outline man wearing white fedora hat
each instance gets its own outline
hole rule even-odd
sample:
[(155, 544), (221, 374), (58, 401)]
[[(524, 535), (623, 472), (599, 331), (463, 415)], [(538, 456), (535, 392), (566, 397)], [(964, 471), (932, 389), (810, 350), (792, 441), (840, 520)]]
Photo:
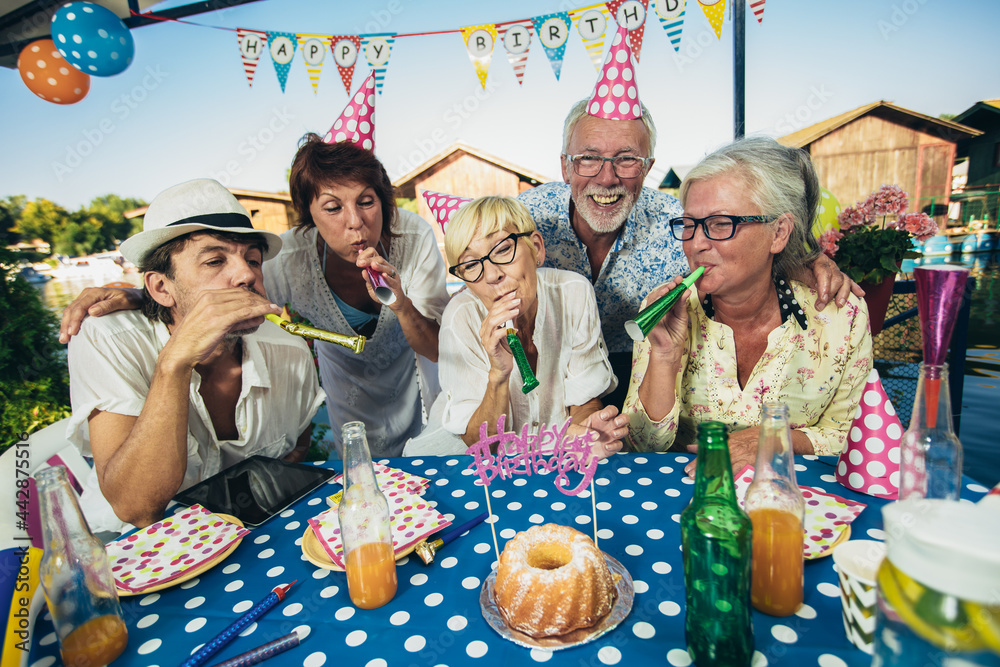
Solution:
[(179, 491), (253, 454), (300, 460), (309, 446), (312, 418), (326, 397), (320, 390), (312, 357), (304, 342), (265, 322), (264, 315), (281, 311), (263, 295), (263, 262), (276, 256), (282, 245), (279, 235), (253, 228), (249, 214), (221, 184), (206, 178), (177, 185), (156, 196), (144, 216), (143, 231), (122, 242), (121, 253), (143, 271), (143, 302), (141, 311), (124, 311), (86, 320), (68, 347), (73, 413), (67, 435), (86, 454), (93, 455), (94, 469), (80, 501), (93, 530), (120, 530), (131, 524), (142, 527), (160, 519), (170, 499)]

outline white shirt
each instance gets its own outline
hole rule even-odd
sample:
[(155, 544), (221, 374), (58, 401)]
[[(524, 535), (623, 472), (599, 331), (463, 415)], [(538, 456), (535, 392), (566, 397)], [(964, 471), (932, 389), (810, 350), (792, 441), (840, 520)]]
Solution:
[[(542, 268), (537, 270), (537, 310), (532, 341), (538, 351), (536, 375), (540, 385), (526, 396), (521, 390), (522, 380), (516, 366), (508, 378), (510, 401), (505, 431), (518, 431), (527, 423), (531, 432), (538, 432), (542, 424), (561, 426), (569, 417), (569, 407), (583, 404), (614, 389), (618, 382), (612, 372), (602, 334), (593, 287), (581, 275), (568, 271)], [(445, 404), (442, 420), (445, 429), (456, 434), (464, 434), (486, 391), (490, 362), (479, 336), (480, 327), (488, 312), (484, 305), (469, 289), (456, 295), (445, 311), (440, 334), (440, 375)]]
[[(313, 358), (303, 340), (284, 332), (268, 321), (254, 334), (243, 337), (242, 389), (235, 409), (239, 439), (219, 441), (200, 391), (201, 376), (194, 370), (190, 385), (187, 441), (188, 463), (180, 491), (254, 454), (280, 458), (292, 450), (326, 397), (319, 388)], [(144, 405), (160, 351), (170, 337), (166, 325), (150, 321), (138, 311), (120, 311), (103, 317), (86, 319), (79, 334), (72, 338), (69, 347), (70, 392), (73, 411), (67, 429), (67, 438), (86, 455), (91, 455), (87, 417), (95, 410), (138, 417)], [(120, 531), (129, 526), (117, 518), (99, 488), (95, 470), (90, 473), (80, 504), (93, 531)]]
[[(387, 307), (381, 307), (375, 332), (368, 337), (363, 352), (358, 355), (346, 347), (319, 341), (315, 342), (322, 383), (328, 394), (327, 406), (331, 429), (329, 436), (339, 451), (343, 423), (359, 421), (365, 422), (368, 442), (373, 457), (399, 456), (406, 440), (420, 433), (426, 415), (439, 391), (437, 365), (412, 350), (394, 313)], [(282, 234), (283, 246), (280, 254), (265, 266), (266, 295), (276, 304), (289, 306), (319, 328), (351, 336), (356, 334), (341, 312), (326, 282), (317, 248), (317, 230), (313, 228), (300, 232), (291, 230)], [(398, 216), (387, 259), (396, 269), (405, 294), (422, 315), (439, 322), (449, 298), (446, 290), (444, 262), (428, 222), (410, 212), (397, 209)]]

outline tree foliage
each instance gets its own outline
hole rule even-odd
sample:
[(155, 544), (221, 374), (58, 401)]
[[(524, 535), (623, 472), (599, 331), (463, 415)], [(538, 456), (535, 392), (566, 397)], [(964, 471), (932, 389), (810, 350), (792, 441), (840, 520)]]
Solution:
[(123, 198), (113, 193), (92, 199), (88, 206), (72, 212), (49, 200), (41, 198), (28, 202), (23, 195), (8, 197), (6, 201), (0, 199), (0, 237), (5, 231), (18, 235), (23, 242), (39, 238), (50, 244), (55, 253), (73, 256), (85, 255), (115, 249), (119, 243), (140, 230), (141, 222), (139, 218), (129, 220), (124, 217), (125, 212), (145, 205), (144, 200), (133, 198)]
[(0, 431), (3, 435), (0, 445), (0, 451), (13, 444), (19, 433), (29, 433), (69, 415), (68, 376), (64, 350), (58, 342), (58, 323), (54, 315), (43, 306), (38, 291), (17, 274), (15, 254), (0, 247), (0, 351)]

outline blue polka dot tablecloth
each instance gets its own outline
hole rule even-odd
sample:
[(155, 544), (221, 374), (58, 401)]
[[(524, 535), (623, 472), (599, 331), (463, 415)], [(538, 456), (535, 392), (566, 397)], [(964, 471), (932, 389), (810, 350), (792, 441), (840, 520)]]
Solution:
[[(358, 610), (350, 603), (344, 574), (317, 568), (304, 559), (300, 547), (307, 520), (327, 508), (324, 499), (340, 485), (326, 485), (249, 534), (228, 558), (196, 578), (157, 593), (121, 598), (129, 633), (128, 647), (113, 667), (177, 665), (265, 596), (276, 585), (298, 580), (282, 602), (209, 661), (217, 663), (296, 630), (305, 637), (299, 646), (269, 660), (266, 665), (397, 667), (441, 665), (494, 667), (512, 662), (580, 666), (656, 664), (691, 665), (684, 638), (685, 600), (679, 518), (692, 496), (693, 483), (683, 472), (688, 454), (618, 454), (600, 464), (595, 480), (599, 547), (622, 563), (634, 579), (635, 596), (632, 611), (617, 628), (590, 644), (554, 652), (523, 648), (499, 636), (487, 624), (480, 611), (479, 592), (496, 558), (489, 523), (484, 523), (442, 548), (430, 567), (414, 556), (397, 562), (398, 592), (390, 604), (375, 610)], [(850, 645), (844, 634), (838, 585), (831, 557), (806, 562), (804, 605), (795, 615), (779, 619), (753, 611), (755, 642), (754, 666), (781, 665), (834, 667), (870, 664), (871, 657)], [(500, 548), (518, 531), (547, 522), (571, 526), (593, 535), (592, 500), (588, 490), (576, 498), (559, 493), (550, 474), (493, 481), (489, 488)], [(385, 459), (384, 463), (431, 479), (425, 497), (457, 525), (486, 510), (485, 493), (470, 469), (470, 456)], [(797, 482), (869, 505), (852, 524), (852, 539), (883, 539), (880, 509), (886, 501), (850, 491), (835, 482), (833, 457), (797, 459)], [(49, 616), (43, 611), (34, 625), (29, 667), (59, 665), (58, 645)], [(962, 499), (976, 500), (988, 490), (965, 478)]]

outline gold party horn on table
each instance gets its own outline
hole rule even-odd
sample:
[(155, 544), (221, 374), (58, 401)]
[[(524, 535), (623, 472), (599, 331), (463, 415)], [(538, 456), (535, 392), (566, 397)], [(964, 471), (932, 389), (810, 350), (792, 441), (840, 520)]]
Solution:
[(705, 267), (700, 266), (679, 284), (637, 314), (635, 318), (626, 322), (624, 326), (630, 338), (637, 342), (644, 340), (651, 330), (674, 305), (687, 289), (704, 273)]
[(266, 318), (291, 334), (323, 341), (343, 346), (352, 350), (357, 354), (361, 353), (365, 345), (366, 339), (363, 335), (349, 336), (327, 331), (311, 326), (293, 323), (287, 321), (273, 314), (266, 314)]

